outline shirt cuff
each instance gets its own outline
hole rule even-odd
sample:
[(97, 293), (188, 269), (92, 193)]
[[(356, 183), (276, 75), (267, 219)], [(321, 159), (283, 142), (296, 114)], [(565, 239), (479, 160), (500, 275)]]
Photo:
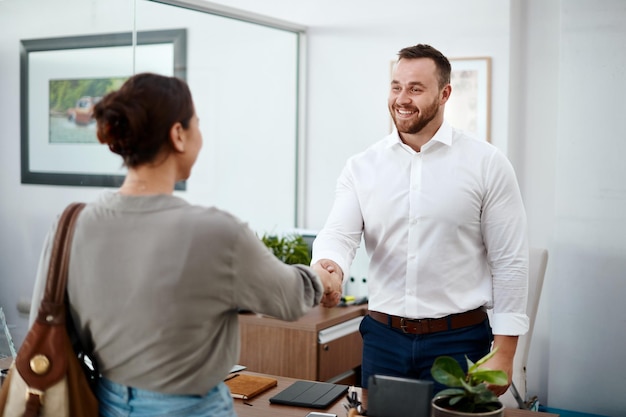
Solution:
[(337, 253), (332, 251), (327, 251), (323, 252), (317, 253), (315, 257), (311, 261), (311, 265), (322, 259), (329, 259), (335, 262), (341, 268), (343, 275), (343, 279), (345, 282), (346, 277), (349, 277), (350, 262), (346, 259)]
[(529, 329), (529, 319), (526, 314), (508, 313), (494, 313), (492, 316), (492, 331), (494, 335), (519, 336), (526, 334)]

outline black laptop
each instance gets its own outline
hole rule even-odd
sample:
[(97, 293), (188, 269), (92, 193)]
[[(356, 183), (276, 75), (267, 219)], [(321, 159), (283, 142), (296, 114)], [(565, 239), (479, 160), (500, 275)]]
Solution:
[(269, 399), (270, 403), (321, 409), (327, 408), (339, 398), (347, 393), (349, 387), (346, 385), (335, 384), (322, 382), (306, 381), (297, 381), (285, 389)]

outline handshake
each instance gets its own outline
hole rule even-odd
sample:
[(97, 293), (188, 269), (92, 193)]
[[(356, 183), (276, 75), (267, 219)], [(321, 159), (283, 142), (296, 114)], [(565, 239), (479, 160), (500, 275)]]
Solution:
[(322, 283), (324, 290), (324, 295), (319, 303), (325, 307), (334, 307), (339, 304), (341, 298), (342, 292), (343, 271), (335, 262), (328, 259), (321, 259), (310, 267), (317, 273)]

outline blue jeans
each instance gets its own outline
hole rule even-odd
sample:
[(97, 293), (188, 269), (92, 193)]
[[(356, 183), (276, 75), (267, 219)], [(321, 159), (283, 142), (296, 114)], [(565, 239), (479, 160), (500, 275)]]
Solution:
[[(363, 338), (362, 377), (362, 387), (367, 388), (368, 379), (370, 375), (385, 375), (433, 381), (430, 371), (435, 359), (439, 356), (446, 355), (455, 358), (461, 365), (463, 369), (467, 369), (465, 355), (475, 362), (490, 351), (493, 336), (488, 318), (480, 324), (463, 328), (421, 335), (405, 334), (401, 330), (392, 328), (373, 319), (369, 316), (365, 316), (360, 325), (360, 332)], [(435, 394), (446, 387), (436, 382), (432, 393)]]
[(229, 389), (223, 382), (219, 384), (204, 396), (194, 395), (181, 395), (167, 394), (124, 386), (101, 377), (98, 384), (97, 396), (99, 401), (99, 413), (101, 417), (187, 417), (236, 417), (232, 400)]

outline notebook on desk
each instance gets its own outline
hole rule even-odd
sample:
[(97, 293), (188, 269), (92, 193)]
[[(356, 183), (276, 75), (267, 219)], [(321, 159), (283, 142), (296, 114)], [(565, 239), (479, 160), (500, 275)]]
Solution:
[(322, 382), (306, 381), (297, 381), (276, 395), (269, 399), (270, 403), (321, 409), (327, 408), (332, 404), (340, 397), (346, 394), (349, 387), (346, 385), (335, 384)]
[(232, 397), (246, 400), (254, 397), (276, 386), (278, 381), (274, 378), (246, 374), (232, 373), (225, 379), (225, 383), (229, 388)]

